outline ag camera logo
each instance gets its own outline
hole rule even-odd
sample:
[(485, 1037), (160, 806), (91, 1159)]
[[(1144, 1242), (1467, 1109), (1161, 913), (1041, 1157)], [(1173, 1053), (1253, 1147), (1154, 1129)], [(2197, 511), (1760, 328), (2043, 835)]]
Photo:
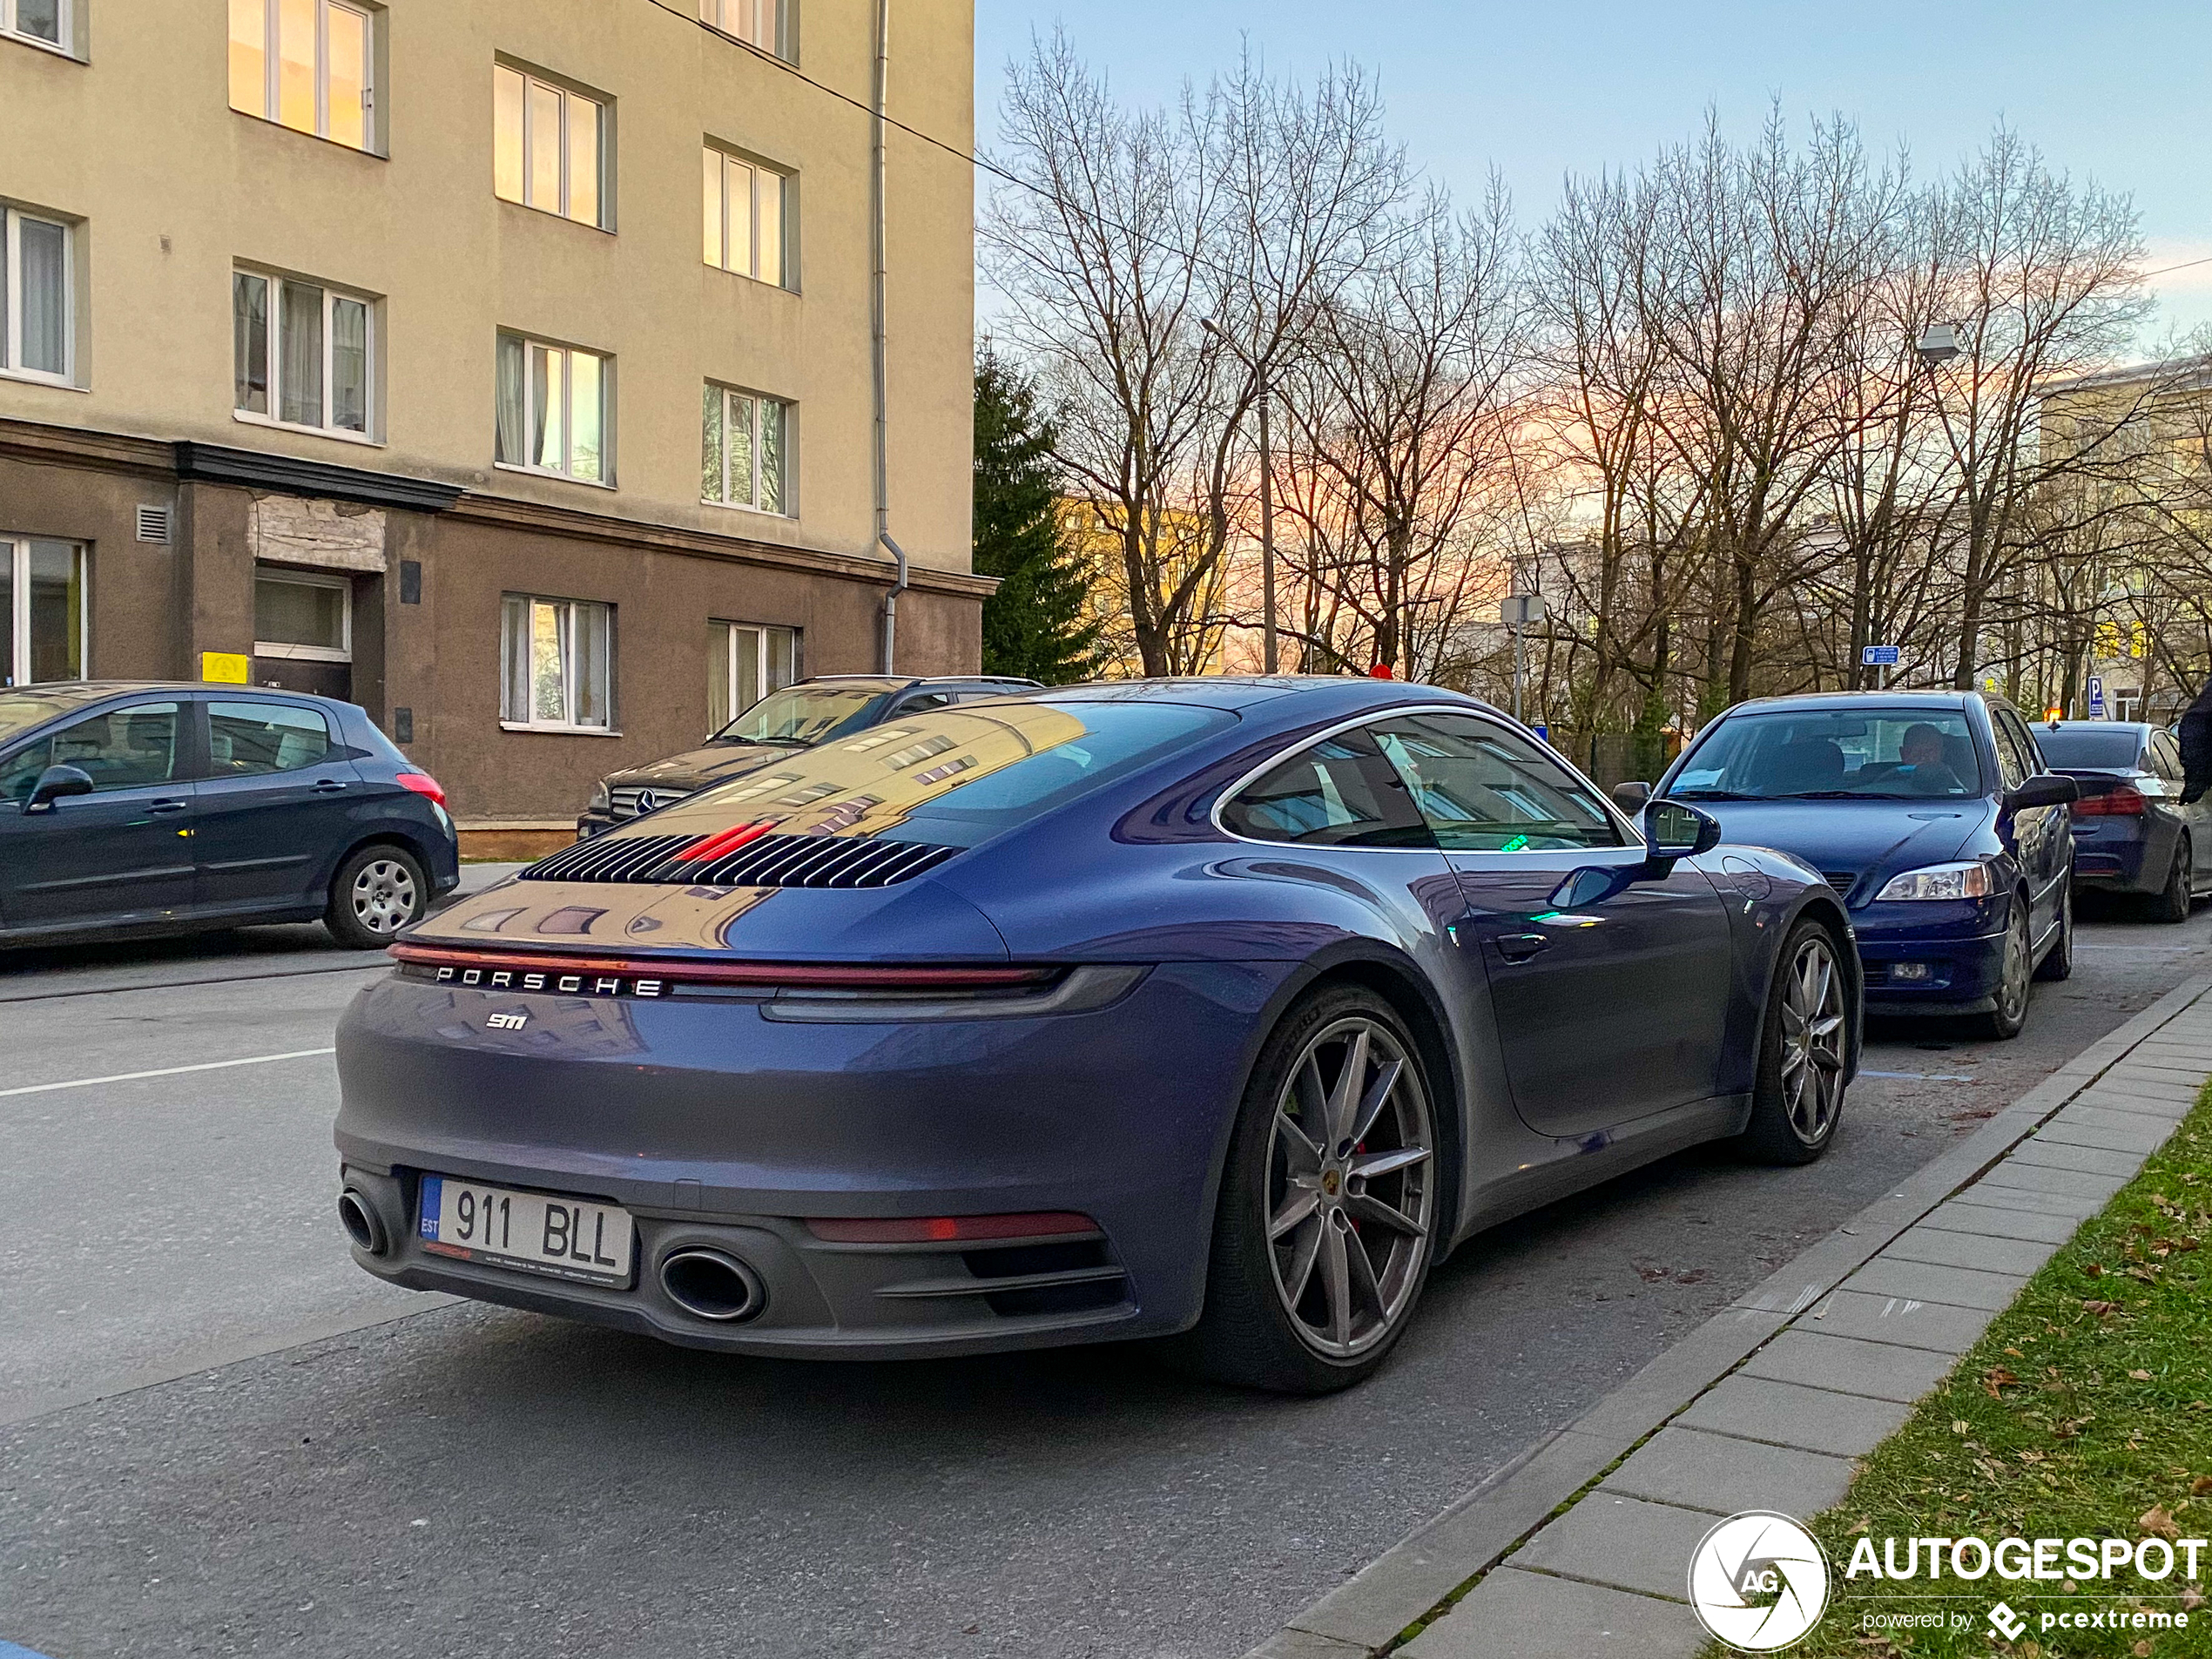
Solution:
[(1700, 1622), (1711, 1635), (1742, 1652), (1774, 1653), (1794, 1644), (1813, 1629), (1826, 1610), (1830, 1592), (1830, 1568), (1818, 1541), (1797, 1521), (1777, 1513), (1750, 1510), (1730, 1517), (1709, 1530), (1692, 1554), (1689, 1574), (1689, 1599)]

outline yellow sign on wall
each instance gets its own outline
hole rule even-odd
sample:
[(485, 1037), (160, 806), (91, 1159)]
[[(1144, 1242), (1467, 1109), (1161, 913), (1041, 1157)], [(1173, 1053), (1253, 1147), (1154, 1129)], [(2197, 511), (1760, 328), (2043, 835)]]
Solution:
[(206, 682), (246, 684), (250, 680), (250, 658), (244, 654), (206, 651), (201, 654), (201, 679)]

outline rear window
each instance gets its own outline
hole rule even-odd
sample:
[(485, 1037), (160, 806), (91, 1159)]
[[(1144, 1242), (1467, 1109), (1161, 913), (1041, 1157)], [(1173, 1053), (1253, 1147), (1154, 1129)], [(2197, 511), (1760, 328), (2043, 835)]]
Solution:
[(932, 711), (838, 738), (691, 797), (651, 819), (650, 833), (699, 834), (750, 823), (765, 823), (775, 834), (837, 834), (971, 846), (1232, 725), (1237, 716), (1223, 711), (1150, 701), (1026, 700)]
[(880, 690), (853, 687), (798, 686), (774, 692), (750, 707), (716, 734), (715, 741), (813, 745), (865, 725), (886, 700), (888, 694)]
[(2047, 725), (2035, 728), (2035, 741), (2047, 765), (2057, 769), (2091, 770), (2131, 769), (2136, 766), (2143, 745), (2143, 732), (2134, 729), (2070, 725), (2054, 731)]

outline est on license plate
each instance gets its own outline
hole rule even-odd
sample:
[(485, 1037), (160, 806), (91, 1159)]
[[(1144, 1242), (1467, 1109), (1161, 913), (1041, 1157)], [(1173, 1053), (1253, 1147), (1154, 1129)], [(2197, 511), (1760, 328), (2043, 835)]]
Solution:
[(626, 1285), (631, 1278), (634, 1230), (631, 1216), (620, 1207), (585, 1200), (503, 1189), (436, 1174), (421, 1177), (420, 1236), (422, 1248), (435, 1254), (589, 1282)]

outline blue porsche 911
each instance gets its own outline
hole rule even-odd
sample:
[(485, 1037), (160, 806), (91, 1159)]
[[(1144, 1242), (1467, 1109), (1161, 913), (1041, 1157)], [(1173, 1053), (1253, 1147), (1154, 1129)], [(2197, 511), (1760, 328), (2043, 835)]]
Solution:
[(1819, 875), (1779, 853), (1718, 846), (1711, 817), (1667, 799), (1632, 819), (1520, 726), (1472, 698), (1399, 683), (1266, 678), (1081, 686), (927, 711), (804, 752), (561, 852), (425, 921), (394, 948), (398, 968), (354, 1001), (340, 1029), (341, 1214), (360, 1264), (387, 1280), (612, 1325), (681, 1344), (784, 1356), (902, 1357), (1150, 1337), (1207, 1375), (1288, 1392), (1333, 1390), (1371, 1372), (1404, 1331), (1434, 1261), (1481, 1228), (1696, 1143), (1730, 1136), (1761, 1161), (1809, 1162), (1832, 1142), (1858, 1052), (1862, 986), (1846, 913)]

